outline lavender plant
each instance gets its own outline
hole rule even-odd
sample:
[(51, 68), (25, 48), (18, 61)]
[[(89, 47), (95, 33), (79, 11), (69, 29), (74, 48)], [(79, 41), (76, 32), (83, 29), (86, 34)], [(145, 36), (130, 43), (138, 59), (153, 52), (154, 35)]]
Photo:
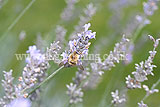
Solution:
[[(139, 80), (134, 80), (134, 78), (131, 78), (130, 74), (126, 79), (127, 81), (126, 80), (127, 87), (129, 87), (133, 89), (134, 88), (141, 88), (141, 83), (139, 81), (143, 82), (144, 81), (149, 79), (145, 76), (148, 74), (148, 75), (151, 74), (153, 75), (152, 71), (155, 66), (156, 68), (156, 66), (151, 64), (155, 54), (154, 52), (156, 47), (157, 47), (159, 43), (159, 39), (155, 40), (152, 36), (149, 36), (152, 41), (154, 41), (154, 48), (153, 51), (149, 51), (151, 52), (149, 53), (152, 55), (149, 57), (153, 57), (151, 58), (148, 58), (149, 61), (144, 62), (140, 63), (141, 67), (137, 64), (136, 65), (137, 67), (135, 68), (139, 70), (137, 71), (143, 71), (143, 73), (134, 72), (132, 73), (136, 79), (137, 79)], [(151, 23), (150, 20), (147, 19), (146, 16), (141, 16), (137, 15), (136, 18), (139, 23), (139, 26), (137, 30), (134, 35), (133, 40), (134, 41), (131, 41), (130, 45), (131, 47), (133, 43), (137, 38), (137, 37), (144, 26), (146, 26), (146, 25)], [(153, 1), (152, 1), (154, 5), (150, 6), (154, 8), (150, 9), (150, 12), (151, 13), (151, 12), (154, 13), (155, 10), (157, 10), (157, 8), (155, 8), (157, 2)], [(146, 11), (147, 7), (146, 9), (146, 5), (144, 5), (144, 12), (147, 16), (148, 15)], [(141, 106), (145, 106), (145, 103), (144, 105), (142, 100), (142, 102), (137, 104), (140, 106), (141, 107)], [(155, 89), (156, 90), (152, 89), (154, 90), (150, 91), (154, 93), (154, 91), (157, 92), (159, 92)], [(146, 69), (147, 71), (147, 72), (149, 71), (150, 73), (146, 73), (145, 75), (144, 71), (145, 72)], [(132, 57), (132, 56), (131, 52), (129, 55), (128, 53), (126, 54)], [(144, 68), (143, 70), (143, 66), (148, 67), (148, 70), (147, 69), (147, 68)], [(147, 87), (145, 87), (145, 90), (147, 90)], [(149, 9), (148, 7), (148, 11), (149, 13)], [(130, 82), (128, 81), (132, 81), (132, 83)], [(154, 53), (153, 54), (151, 53), (153, 52)], [(151, 15), (152, 15), (154, 14), (150, 14)], [(129, 49), (128, 46), (127, 48)], [(147, 94), (146, 96), (148, 96)], [(133, 52), (133, 49), (132, 50)], [(127, 50), (126, 51), (127, 53)], [(148, 90), (149, 92), (149, 89)]]
[[(18, 79), (19, 83), (15, 85), (12, 82), (14, 78), (12, 76), (12, 70), (9, 71), (11, 72), (4, 72), (5, 81), (4, 79), (3, 82), (3, 86), (5, 90), (5, 94), (6, 94), (1, 100), (0, 105), (3, 106), (7, 106), (12, 100), (20, 98), (27, 98), (29, 97), (32, 101), (36, 99), (40, 91), (39, 87), (36, 91), (35, 89), (31, 94), (27, 94), (29, 93), (25, 91), (29, 89), (30, 89), (41, 83), (47, 75), (47, 73), (46, 72), (49, 67), (49, 62), (48, 64), (49, 59), (47, 59), (46, 55), (40, 52), (40, 50), (38, 50), (36, 46), (30, 46), (28, 51), (25, 51), (31, 55), (27, 57), (26, 60), (26, 66), (25, 66), (21, 76)], [(55, 42), (51, 44), (50, 48), (47, 48), (47, 53), (51, 53), (50, 54), (52, 58), (54, 57), (53, 54), (56, 55), (58, 50), (61, 48), (58, 46), (58, 42)]]
[(83, 63), (82, 58), (86, 55), (88, 54), (88, 50), (91, 43), (90, 44), (89, 40), (95, 38), (96, 34), (96, 32), (92, 32), (91, 30), (88, 30), (91, 25), (90, 23), (84, 25), (84, 31), (81, 33), (76, 35), (78, 35), (78, 39), (74, 39), (74, 40), (69, 42), (69, 46), (70, 48), (68, 52), (66, 51), (62, 53), (63, 58), (62, 60), (62, 64), (66, 67), (74, 66), (78, 66), (79, 68), (79, 70), (76, 75), (76, 78), (74, 78), (74, 83), (76, 84), (70, 83), (70, 85), (67, 85), (68, 90), (67, 93), (70, 97), (70, 103), (75, 103), (80, 102), (82, 101), (81, 97), (83, 96), (83, 92), (81, 92), (81, 86), (80, 88), (81, 82), (81, 81), (85, 79), (88, 73), (87, 71), (86, 73), (86, 68), (83, 67)]
[(80, 17), (80, 21), (79, 19), (78, 25), (77, 25), (73, 28), (75, 29), (73, 33), (70, 35), (70, 39), (72, 39), (76, 37), (74, 36), (76, 33), (80, 33), (83, 29), (82, 26), (87, 23), (89, 22), (96, 12), (96, 7), (92, 4), (94, 3), (91, 3), (87, 5), (86, 9), (84, 9), (84, 15), (81, 15)]
[[(149, 57), (145, 60), (135, 65), (135, 71), (125, 77), (126, 81), (122, 80), (122, 84), (126, 82), (126, 86), (122, 90), (118, 89), (114, 89), (115, 91), (110, 92), (114, 86), (109, 87), (110, 85), (105, 83), (106, 81), (104, 77), (107, 71), (112, 71), (114, 67), (118, 69), (124, 68), (132, 65), (134, 53), (137, 46), (137, 41), (146, 25), (151, 24), (150, 16), (154, 15), (158, 9), (159, 0), (148, 0), (142, 4), (144, 13), (134, 15), (134, 17), (129, 24), (127, 23), (124, 27), (121, 21), (125, 12), (125, 8), (132, 6), (137, 6), (138, 2), (139, 1), (123, 0), (112, 1), (110, 4), (109, 1), (97, 1), (91, 0), (78, 18), (80, 19), (77, 25), (73, 25), (73, 31), (69, 30), (74, 22), (70, 22), (74, 19), (76, 20), (75, 13), (77, 8), (78, 2), (83, 3), (88, 1), (70, 0), (66, 0), (66, 6), (60, 15), (60, 19), (53, 29), (48, 34), (38, 33), (36, 45), (30, 46), (26, 52), (25, 65), (19, 77), (15, 77), (13, 70), (9, 70), (9, 72), (3, 71), (3, 77), (1, 85), (2, 85), (4, 91), (1, 95), (0, 102), (0, 107), (30, 107), (37, 103), (37, 106), (53, 106), (57, 107), (62, 106), (82, 106), (102, 107), (119, 106), (127, 106), (129, 99), (127, 90), (143, 89), (145, 92), (145, 96), (137, 102), (133, 100), (132, 103), (133, 103), (140, 107), (148, 107), (149, 103), (146, 100), (150, 95), (159, 93), (159, 88), (160, 78), (155, 84), (145, 85), (145, 81), (149, 80), (150, 76), (156, 75), (153, 71), (153, 69), (159, 66), (154, 64), (155, 56), (158, 52), (159, 39), (156, 39), (149, 35), (149, 39), (153, 41), (153, 50), (149, 51)], [(110, 46), (104, 46), (108, 43), (103, 44), (97, 41), (101, 39), (105, 42), (107, 37), (101, 37), (105, 32), (98, 32), (103, 28), (98, 27), (105, 21), (101, 19), (110, 19), (109, 16), (111, 16), (111, 23), (114, 28), (114, 32), (109, 30), (109, 34), (123, 35), (118, 43), (115, 44), (113, 50), (106, 54), (101, 55), (102, 51), (107, 50), (106, 47), (113, 48)], [(31, 0), (24, 10), (17, 16), (2, 35), (0, 39), (3, 43), (4, 37), (10, 33), (22, 17), (30, 8), (36, 0)], [(26, 28), (19, 33), (18, 38), (21, 43), (25, 42), (29, 37)], [(103, 9), (102, 6), (107, 5), (104, 3), (109, 3), (111, 11), (107, 12), (107, 18), (101, 17), (104, 15), (99, 15)], [(57, 96), (56, 100), (51, 98), (42, 101), (45, 97), (44, 92), (48, 89), (52, 89), (52, 95)], [(98, 14), (98, 20), (96, 20), (98, 24), (93, 23), (96, 28), (96, 32), (89, 30), (91, 26), (90, 22), (95, 14)], [(117, 77), (109, 77), (111, 74), (107, 77), (110, 82), (114, 83), (113, 79), (119, 81)], [(61, 88), (62, 84), (66, 91), (60, 94), (58, 92), (63, 91), (57, 89), (57, 85)], [(0, 10), (9, 0), (4, 1), (0, 0)], [(53, 81), (54, 88), (47, 84), (54, 76), (54, 83)], [(74, 77), (68, 76), (74, 73), (67, 70), (76, 71)], [(51, 37), (55, 41), (51, 43), (48, 42)], [(53, 69), (58, 65), (59, 67), (54, 72)], [(55, 76), (58, 72), (60, 77), (55, 78)], [(62, 83), (64, 79), (67, 79), (66, 83)], [(107, 97), (106, 93), (111, 93), (111, 95)], [(93, 100), (89, 96), (96, 96)], [(61, 104), (57, 106), (55, 102), (59, 103), (59, 100)], [(46, 84), (46, 89), (41, 87)], [(112, 37), (117, 41), (118, 37)], [(106, 104), (106, 100), (110, 102), (110, 104)], [(96, 39), (96, 44), (94, 44), (94, 39)], [(64, 73), (59, 73), (63, 69)], [(72, 77), (72, 82), (68, 79)], [(63, 95), (61, 100), (59, 95)], [(113, 15), (112, 15), (108, 12), (113, 12)], [(109, 28), (103, 26), (104, 29)], [(118, 84), (117, 87), (122, 88)], [(90, 44), (93, 40), (93, 45)], [(101, 10), (97, 12), (98, 8)], [(67, 76), (63, 75), (65, 72)], [(2, 62), (0, 61), (0, 67)], [(99, 95), (103, 93), (105, 95)], [(115, 72), (119, 75), (120, 73)], [(89, 103), (92, 101), (93, 104)], [(67, 41), (69, 41), (67, 46)]]
[(113, 51), (110, 51), (110, 53), (104, 61), (102, 62), (100, 58), (99, 58), (97, 62), (93, 63), (91, 63), (91, 69), (92, 71), (89, 79), (86, 81), (85, 85), (86, 89), (87, 87), (90, 88), (95, 88), (97, 86), (101, 79), (101, 77), (105, 70), (106, 71), (111, 70), (112, 67), (115, 67), (115, 64), (120, 62), (120, 60), (125, 60), (126, 56), (126, 54), (124, 50), (126, 48), (127, 44), (129, 41), (130, 40), (126, 38), (124, 34), (120, 43), (116, 43)]
[(144, 11), (146, 15), (150, 15), (149, 16), (154, 14), (154, 11), (158, 9), (157, 4), (158, 0), (148, 0), (148, 1), (143, 3), (143, 5)]
[(73, 15), (73, 11), (75, 7), (75, 4), (80, 0), (65, 0), (67, 4), (66, 8), (64, 10), (61, 14), (61, 19), (67, 21), (71, 19)]
[(134, 68), (137, 70), (131, 73), (135, 76), (134, 77), (133, 79), (129, 74), (127, 78), (126, 76), (126, 80), (127, 88), (132, 88), (130, 89), (137, 88), (141, 88), (141, 83), (145, 81), (146, 80), (148, 80), (147, 76), (150, 75), (154, 76), (152, 75), (154, 75), (152, 71), (153, 71), (153, 68), (157, 67), (151, 63), (153, 63), (153, 60), (156, 54), (156, 49), (159, 43), (159, 41), (160, 39), (155, 40), (152, 36), (149, 35), (150, 39), (154, 42), (154, 47), (152, 51), (149, 51), (150, 56), (149, 56), (147, 60), (143, 61), (138, 64), (135, 64), (136, 67)]
[(126, 101), (124, 94), (122, 98), (120, 98), (118, 94), (118, 90), (114, 91), (116, 92), (111, 92), (111, 94), (113, 98), (112, 103), (116, 105), (116, 104), (120, 104)]
[(141, 107), (148, 107), (146, 103), (145, 105), (143, 101), (142, 100), (139, 104), (138, 102), (138, 106)]
[[(159, 92), (159, 90), (157, 89), (155, 89), (155, 84), (150, 91), (148, 87), (149, 86), (143, 85), (144, 86), (140, 85), (145, 81), (148, 80), (147, 76), (150, 75), (154, 76), (152, 75), (154, 75), (153, 72), (152, 73), (154, 67), (157, 67), (151, 63), (153, 63), (153, 60), (156, 54), (156, 49), (159, 43), (159, 41), (160, 39), (156, 39), (156, 40), (151, 36), (149, 34), (149, 38), (154, 42), (153, 47), (154, 45), (153, 51), (149, 51), (150, 56), (149, 56), (147, 60), (140, 62), (140, 64), (135, 64), (136, 68), (135, 66), (136, 71), (132, 72), (132, 73), (134, 77), (131, 77), (129, 74), (127, 78), (126, 76), (126, 84), (128, 89), (132, 89), (141, 88), (143, 87), (144, 88), (146, 92), (146, 96), (142, 99), (141, 103), (138, 103), (139, 107), (148, 107), (147, 105), (142, 102), (147, 98), (145, 97), (147, 97), (151, 94), (156, 93), (154, 92)], [(114, 97), (113, 94), (112, 97)], [(116, 104), (115, 102), (114, 106)], [(157, 85), (159, 82), (156, 84)]]

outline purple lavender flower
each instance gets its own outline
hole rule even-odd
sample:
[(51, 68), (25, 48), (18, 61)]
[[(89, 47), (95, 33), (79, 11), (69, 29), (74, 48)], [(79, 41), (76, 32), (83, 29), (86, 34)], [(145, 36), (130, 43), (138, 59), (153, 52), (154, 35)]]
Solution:
[(19, 35), (19, 40), (21, 40), (21, 41), (25, 39), (26, 37), (26, 32), (25, 31), (21, 31)]
[(59, 45), (64, 48), (64, 45), (66, 42), (65, 38), (67, 31), (63, 26), (59, 25), (57, 25), (55, 30), (56, 34), (56, 41), (59, 41), (61, 43)]
[(128, 76), (127, 78), (126, 76), (126, 80), (127, 88), (131, 88), (132, 89), (137, 88), (141, 88), (141, 83), (137, 81), (129, 75)]
[(71, 41), (69, 41), (69, 51), (67, 51), (63, 52), (61, 56), (63, 57), (62, 62), (65, 66), (68, 62), (69, 66), (77, 65), (81, 65), (82, 64), (81, 59), (82, 58), (86, 55), (87, 55), (89, 50), (88, 50), (91, 43), (90, 44), (89, 40), (95, 38), (96, 32), (92, 32), (92, 30), (88, 30), (91, 25), (90, 23), (86, 24), (82, 27), (84, 27), (84, 31), (82, 33), (76, 34), (78, 35), (78, 39), (75, 39)]
[(5, 96), (2, 97), (4, 98), (0, 98), (0, 106), (6, 106), (6, 104), (7, 104), (15, 98), (14, 86), (13, 83), (14, 77), (12, 77), (12, 74), (13, 70), (8, 71), (10, 72), (3, 71), (4, 75), (4, 80), (2, 80), (2, 85), (5, 91)]
[(60, 63), (59, 54), (59, 52), (61, 48), (61, 46), (59, 46), (59, 41), (55, 42), (55, 41), (49, 45), (51, 46), (49, 47), (47, 47), (46, 56), (45, 54), (46, 60), (50, 61), (48, 60), (52, 60), (56, 63)]
[(101, 81), (102, 80), (102, 76), (104, 73), (105, 72), (101, 69), (103, 65), (102, 64), (100, 57), (96, 63), (92, 63), (90, 64), (91, 70), (90, 74), (87, 81), (85, 82), (83, 87), (86, 89), (95, 89)]
[(70, 104), (75, 103), (82, 102), (83, 101), (82, 96), (83, 98), (83, 93), (81, 88), (77, 88), (77, 85), (72, 83), (69, 84), (71, 85), (66, 85), (66, 86), (68, 89), (67, 93), (70, 97)]
[(126, 76), (126, 80), (127, 88), (141, 88), (141, 82), (145, 82), (143, 81), (148, 80), (147, 76), (150, 75), (154, 76), (152, 75), (154, 75), (152, 71), (154, 70), (152, 69), (156, 67), (156, 65), (153, 65), (153, 60), (156, 54), (156, 49), (159, 43), (159, 41), (160, 39), (156, 39), (156, 40), (151, 36), (149, 34), (149, 38), (155, 43), (153, 45), (154, 47), (152, 51), (149, 51), (149, 55), (150, 54), (147, 60), (143, 61), (142, 60), (139, 64), (135, 64), (136, 68), (135, 66), (136, 71), (132, 72), (133, 76), (134, 74), (134, 78), (131, 78), (131, 77), (129, 74), (127, 78)]
[(63, 12), (61, 14), (61, 19), (65, 21), (66, 21), (70, 20), (73, 15), (73, 12), (75, 8), (75, 4), (80, 0), (65, 0), (65, 1), (67, 5)]
[[(84, 10), (84, 15), (81, 15), (80, 17), (80, 21), (77, 23), (79, 24), (74, 27), (75, 31), (70, 35), (70, 39), (76, 38), (75, 34), (76, 36), (76, 34), (81, 32), (83, 29), (83, 27), (82, 26), (87, 23), (89, 22), (96, 12), (97, 9), (96, 6), (95, 7), (93, 3), (89, 3), (85, 9)], [(86, 27), (88, 26), (90, 25), (86, 25)]]
[(45, 56), (44, 55), (40, 53), (40, 49), (39, 51), (35, 45), (34, 46), (30, 46), (29, 48), (30, 49), (25, 52), (28, 53), (29, 53), (30, 57), (26, 58), (26, 63), (30, 64), (33, 63), (39, 64), (43, 62), (45, 62)]
[(141, 107), (148, 107), (146, 103), (145, 105), (143, 101), (142, 100), (139, 104), (138, 102), (138, 106)]
[(139, 23), (144, 26), (151, 23), (151, 21), (144, 16), (138, 15), (137, 14), (136, 18)]
[(148, 89), (150, 88), (146, 85), (143, 85), (144, 90), (148, 93), (146, 94), (149, 95), (154, 93), (158, 93), (160, 91), (157, 89)]
[(7, 107), (31, 107), (31, 103), (30, 100), (23, 98), (18, 98), (14, 100), (9, 104), (8, 103)]
[(112, 98), (113, 98), (112, 103), (116, 105), (119, 104), (120, 104), (126, 101), (124, 94), (120, 99), (120, 97), (117, 89), (115, 92), (111, 92)]
[(115, 44), (114, 50), (112, 51), (110, 51), (110, 53), (104, 61), (103, 60), (102, 62), (100, 57), (98, 57), (98, 60), (95, 60), (97, 61), (90, 64), (91, 68), (91, 72), (92, 71), (89, 76), (89, 79), (85, 82), (84, 87), (88, 89), (89, 87), (89, 89), (92, 88), (96, 88), (96, 87), (100, 82), (102, 80), (102, 76), (105, 70), (111, 70), (112, 67), (115, 67), (115, 64), (120, 62), (121, 59), (125, 59), (126, 57), (126, 52), (125, 54), (124, 50), (126, 47), (129, 41), (130, 40), (126, 38), (124, 34), (121, 40), (121, 42)]
[(158, 5), (157, 7), (156, 2), (155, 0), (148, 0), (148, 2), (144, 2), (143, 5), (144, 12), (145, 14), (150, 16), (154, 14), (154, 11), (158, 9)]

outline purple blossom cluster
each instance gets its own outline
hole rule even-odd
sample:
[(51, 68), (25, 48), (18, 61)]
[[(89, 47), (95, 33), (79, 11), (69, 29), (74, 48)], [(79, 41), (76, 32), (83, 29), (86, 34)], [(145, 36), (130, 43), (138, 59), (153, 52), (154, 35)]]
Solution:
[(27, 99), (23, 98), (19, 98), (14, 100), (9, 104), (8, 103), (7, 107), (31, 107), (31, 101)]
[(91, 25), (90, 23), (86, 24), (84, 26), (84, 31), (81, 33), (76, 34), (78, 35), (78, 39), (75, 39), (71, 41), (69, 41), (69, 50), (64, 52), (63, 52), (61, 56), (63, 57), (62, 62), (65, 66), (82, 65), (82, 63), (81, 58), (82, 58), (86, 55), (87, 55), (89, 50), (88, 50), (91, 43), (90, 44), (89, 40), (94, 38), (95, 40), (96, 32), (92, 32), (92, 30), (88, 30)]
[[(25, 98), (28, 98), (33, 101), (34, 100), (36, 99), (39, 94), (39, 92), (42, 90), (38, 89), (36, 91), (29, 95), (27, 91), (26, 93), (26, 90), (33, 88), (37, 85), (39, 84), (46, 78), (47, 74), (46, 72), (49, 67), (49, 63), (46, 56), (48, 52), (51, 55), (55, 55), (60, 48), (58, 45), (58, 42), (53, 42), (49, 48), (47, 48), (47, 52), (45, 53), (41, 53), (41, 51), (37, 49), (38, 48), (34, 45), (29, 47), (29, 50), (25, 51), (30, 55), (26, 58), (26, 65), (23, 70), (22, 74), (23, 75), (18, 78), (19, 83), (14, 85), (12, 81), (13, 81), (14, 78), (12, 76), (12, 70), (9, 71), (11, 72), (4, 72), (4, 80), (2, 80), (3, 84), (2, 84), (5, 90), (5, 94), (7, 94), (2, 98), (0, 100), (0, 105), (5, 107), (10, 103), (9, 107), (16, 107), (16, 105), (21, 104), (25, 106), (23, 107), (31, 107), (26, 105), (28, 105), (29, 104), (25, 104)], [(15, 103), (15, 102), (19, 102), (20, 103)], [(22, 98), (23, 100), (23, 101), (21, 100)]]
[(147, 95), (153, 94), (154, 93), (158, 93), (160, 91), (157, 89), (148, 89), (150, 88), (146, 85), (143, 85), (144, 90), (145, 90)]
[(8, 71), (10, 72), (3, 71), (4, 73), (4, 80), (2, 80), (2, 85), (5, 91), (5, 96), (4, 94), (3, 98), (0, 99), (0, 105), (2, 106), (6, 106), (6, 104), (10, 103), (15, 97), (14, 87), (13, 83), (14, 77), (13, 79), (12, 74), (13, 70)]
[(39, 51), (35, 45), (34, 46), (30, 46), (28, 51), (25, 52), (27, 53), (31, 56), (27, 58), (26, 59), (26, 63), (30, 64), (34, 64), (32, 65), (37, 64), (39, 65), (41, 63), (45, 62), (45, 56), (44, 55), (40, 53), (40, 49)]
[(93, 3), (89, 3), (85, 9), (83, 11), (84, 13), (85, 14), (80, 16), (80, 21), (79, 19), (78, 25), (77, 25), (73, 28), (75, 29), (73, 33), (70, 35), (70, 39), (76, 38), (75, 34), (76, 35), (78, 33), (82, 32), (83, 30), (83, 25), (84, 25), (90, 21), (91, 19), (95, 14), (97, 9), (95, 5)]
[(61, 48), (64, 48), (64, 45), (66, 42), (65, 38), (67, 31), (63, 26), (59, 25), (57, 25), (55, 30), (56, 34), (56, 41), (59, 41), (59, 46), (60, 44)]
[(65, 21), (66, 21), (70, 20), (73, 14), (73, 11), (75, 7), (75, 4), (80, 0), (65, 0), (65, 1), (67, 5), (63, 12), (61, 14), (61, 19)]
[(96, 32), (92, 32), (92, 30), (88, 30), (91, 25), (90, 23), (83, 25), (84, 29), (84, 31), (80, 33), (76, 34), (78, 35), (78, 39), (75, 39), (71, 41), (69, 41), (69, 50), (68, 52), (66, 51), (62, 53), (63, 58), (62, 63), (66, 66), (64, 67), (75, 66), (75, 65), (80, 67), (79, 68), (77, 72), (76, 71), (76, 76), (77, 77), (73, 78), (74, 84), (72, 83), (69, 85), (67, 85), (68, 90), (67, 93), (70, 97), (70, 103), (77, 103), (82, 101), (83, 94), (81, 86), (82, 81), (86, 79), (89, 74), (88, 70), (90, 70), (85, 66), (86, 62), (82, 61), (82, 58), (87, 55), (88, 55), (89, 47), (91, 43), (90, 44), (89, 40), (94, 38), (95, 40)]
[(66, 93), (67, 93), (68, 96), (69, 94), (70, 99), (69, 103), (71, 104), (75, 103), (75, 104), (79, 102), (82, 102), (83, 101), (82, 96), (83, 98), (83, 93), (81, 88), (77, 88), (77, 85), (72, 83), (69, 84), (71, 85), (66, 85), (66, 86), (68, 89)]
[(125, 51), (127, 44), (128, 46), (129, 41), (130, 40), (126, 38), (124, 34), (120, 42), (115, 44), (115, 46), (113, 50), (114, 51), (110, 51), (109, 55), (106, 57), (104, 61), (101, 61), (101, 58), (97, 58), (99, 59), (95, 62), (93, 62), (89, 65), (91, 66), (91, 71), (89, 79), (86, 81), (85, 86), (85, 87), (90, 89), (91, 88), (95, 88), (101, 80), (102, 76), (105, 70), (106, 71), (111, 70), (111, 68), (115, 67), (116, 62), (117, 63), (120, 63), (120, 60), (126, 60), (127, 53), (126, 55)]
[(119, 95), (118, 90), (114, 91), (116, 92), (111, 92), (111, 93), (113, 100), (111, 102), (115, 105), (121, 104), (122, 103), (126, 101), (124, 94), (121, 98)]
[(153, 67), (154, 68), (157, 66), (153, 65), (153, 60), (155, 56), (157, 51), (156, 52), (157, 45), (158, 47), (159, 41), (160, 39), (155, 40), (152, 36), (149, 35), (149, 37), (154, 43), (154, 47), (152, 51), (149, 51), (150, 56), (149, 56), (147, 60), (143, 61), (138, 64), (135, 64), (136, 68), (135, 66), (136, 71), (132, 72), (132, 74), (134, 77), (133, 79), (129, 74), (127, 78), (126, 76), (126, 80), (127, 88), (132, 88), (130, 89), (137, 88), (141, 88), (141, 83), (145, 81), (146, 80), (148, 80), (147, 76), (150, 75), (154, 76), (152, 75), (154, 75), (152, 71), (153, 71)]
[(142, 100), (139, 104), (138, 102), (138, 106), (141, 107), (148, 107), (146, 103), (145, 105), (143, 101)]
[(158, 0), (148, 0), (148, 1), (143, 3), (143, 5), (144, 13), (149, 16), (153, 15), (154, 13), (158, 8), (157, 4)]

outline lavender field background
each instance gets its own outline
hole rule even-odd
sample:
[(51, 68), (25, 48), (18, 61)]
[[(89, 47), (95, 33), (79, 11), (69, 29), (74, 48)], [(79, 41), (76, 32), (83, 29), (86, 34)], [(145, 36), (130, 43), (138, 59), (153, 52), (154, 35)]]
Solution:
[[(96, 32), (96, 40), (91, 40), (92, 44), (89, 49), (89, 53), (94, 53), (96, 50), (100, 55), (107, 54), (114, 48), (115, 44), (121, 40), (123, 34), (130, 35), (129, 37), (132, 41), (135, 31), (131, 32), (134, 25), (135, 17), (138, 15), (144, 14), (143, 6), (143, 2), (148, 0), (80, 0), (75, 4), (75, 8), (73, 12), (73, 15), (69, 21), (63, 21), (60, 16), (66, 5), (64, 0), (0, 0), (0, 20), (0, 77), (2, 81), (3, 77), (3, 70), (8, 71), (13, 68), (13, 77), (15, 77), (15, 83), (18, 83), (16, 81), (21, 74), (23, 69), (26, 64), (24, 59), (21, 61), (16, 59), (15, 54), (22, 54), (27, 52), (28, 47), (33, 45), (38, 44), (43, 52), (50, 43), (56, 40), (56, 34), (55, 30), (57, 25), (62, 24), (67, 30), (65, 38), (66, 42), (70, 41), (69, 35), (74, 31), (74, 26), (78, 24), (80, 17), (83, 13), (83, 11), (89, 3), (93, 3), (93, 5), (98, 9), (89, 22), (92, 25), (90, 29)], [(138, 107), (137, 103), (142, 100), (146, 93), (143, 89), (136, 89), (130, 90), (126, 93), (123, 92), (126, 88), (125, 78), (135, 70), (135, 64), (147, 59), (149, 55), (149, 51), (153, 49), (153, 42), (148, 39), (148, 35), (152, 35), (155, 38), (160, 38), (160, 11), (159, 9), (154, 12), (152, 16), (147, 17), (152, 23), (147, 25), (139, 32), (134, 44), (133, 57), (129, 62), (121, 61), (114, 67), (108, 71), (104, 71), (101, 81), (96, 88), (84, 91), (83, 102), (71, 106), (76, 107), (110, 107), (111, 101), (112, 100), (111, 93), (112, 92), (118, 89), (120, 93), (125, 94), (127, 101), (123, 104), (117, 106), (120, 107)], [(53, 78), (48, 82), (44, 84), (41, 88), (42, 90), (38, 99), (32, 103), (32, 107), (65, 107), (68, 102), (69, 102), (69, 98), (66, 93), (67, 90), (66, 85), (72, 82), (72, 77), (74, 77), (78, 67), (70, 67), (63, 69)], [(152, 63), (158, 67), (153, 69), (154, 76), (148, 76), (148, 81), (143, 82), (142, 84), (147, 84), (150, 88), (160, 77), (160, 45), (157, 48), (157, 53)], [(147, 98), (144, 102), (150, 107), (160, 107), (160, 93), (154, 93)], [(52, 61), (50, 63), (52, 66), (48, 72), (48, 76), (60, 66)], [(17, 21), (17, 18), (31, 1), (34, 2)], [(1, 84), (0, 87), (0, 96), (4, 96), (4, 91)], [(26, 36), (24, 38), (20, 36), (24, 31)], [(155, 88), (160, 90), (160, 84)], [(66, 46), (61, 49), (64, 51)], [(159, 3), (157, 6), (159, 7)]]

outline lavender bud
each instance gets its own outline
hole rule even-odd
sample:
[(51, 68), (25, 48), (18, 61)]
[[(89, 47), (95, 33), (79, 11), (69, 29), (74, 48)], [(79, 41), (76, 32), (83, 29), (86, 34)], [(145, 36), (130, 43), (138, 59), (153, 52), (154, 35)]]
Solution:
[(65, 21), (66, 21), (70, 20), (73, 14), (73, 11), (75, 7), (75, 4), (80, 0), (65, 0), (67, 4), (66, 8), (64, 10), (61, 15), (61, 19)]
[(59, 44), (62, 48), (63, 47), (65, 42), (66, 42), (65, 38), (67, 31), (63, 26), (57, 25), (56, 28), (55, 33), (56, 31), (56, 41), (59, 41), (61, 43)]
[(75, 35), (78, 33), (82, 32), (84, 28), (85, 27), (81, 27), (85, 24), (88, 23), (96, 12), (96, 7), (91, 3), (87, 5), (86, 9), (84, 9), (84, 15), (80, 16), (80, 21), (77, 23), (79, 24), (74, 27), (75, 29), (75, 30), (70, 36), (71, 39), (76, 38)]
[(81, 89), (82, 88), (77, 88), (76, 84), (70, 83), (70, 85), (66, 85), (67, 89), (68, 87), (67, 95), (71, 96), (70, 97), (70, 104), (75, 103), (75, 104), (79, 102), (82, 102), (83, 101), (82, 96), (83, 98), (83, 93)]
[(40, 49), (39, 51), (35, 45), (34, 46), (30, 46), (29, 48), (30, 49), (25, 52), (30, 54), (30, 58), (29, 56), (26, 60), (26, 63), (31, 64), (32, 63), (37, 64), (41, 64), (39, 63), (45, 62), (45, 56), (44, 55), (40, 53)]
[(61, 48), (59, 45), (59, 41), (55, 42), (55, 41), (49, 45), (51, 46), (49, 47), (47, 47), (46, 56), (45, 54), (46, 60), (50, 61), (48, 60), (52, 60), (56, 63), (59, 63), (60, 62), (59, 55), (58, 54)]
[(138, 106), (141, 107), (148, 107), (146, 103), (145, 105), (143, 101), (142, 100), (139, 104), (138, 102)]
[[(141, 82), (145, 82), (143, 81), (148, 80), (147, 76), (150, 75), (154, 76), (152, 75), (154, 75), (152, 71), (153, 71), (153, 67), (154, 68), (157, 66), (153, 65), (153, 61), (155, 54), (156, 56), (156, 52), (155, 50), (158, 45), (159, 44), (155, 41), (159, 41), (159, 39), (155, 40), (152, 36), (149, 35), (149, 37), (154, 43), (153, 47), (154, 45), (153, 51), (149, 51), (149, 55), (150, 54), (147, 60), (143, 61), (142, 60), (139, 64), (135, 64), (136, 68), (135, 66), (136, 71), (132, 72), (133, 76), (134, 74), (134, 78), (131, 78), (130, 74), (127, 78), (126, 76), (126, 83), (128, 88), (141, 88)], [(156, 43), (156, 47), (155, 45)]]
[(155, 93), (155, 92), (158, 93), (160, 91), (157, 89), (151, 89), (151, 91), (147, 85), (143, 85), (144, 90), (148, 93), (146, 94), (149, 95)]
[(112, 102), (115, 106), (116, 105), (120, 104), (126, 101), (124, 94), (121, 98), (119, 95), (118, 90), (114, 91), (116, 92), (111, 92), (112, 98), (113, 98)]
[(146, 26), (146, 25), (151, 23), (151, 21), (144, 16), (137, 15), (136, 18), (139, 23), (144, 26)]
[(14, 77), (12, 77), (12, 74), (13, 70), (8, 71), (10, 72), (3, 71), (4, 75), (4, 80), (2, 80), (2, 85), (5, 91), (5, 96), (2, 96), (4, 97), (0, 99), (0, 105), (2, 106), (6, 106), (6, 104), (7, 104), (15, 98), (15, 91), (13, 83)]
[(21, 40), (21, 41), (25, 39), (26, 35), (26, 32), (25, 31), (21, 31), (19, 35), (19, 40)]
[(133, 78), (132, 79), (130, 75), (129, 74), (127, 78), (126, 76), (126, 82), (127, 88), (132, 89), (137, 88), (141, 88), (141, 83), (137, 81)]
[(150, 16), (154, 14), (154, 11), (158, 9), (158, 5), (157, 7), (156, 2), (155, 0), (148, 0), (148, 2), (144, 2), (143, 5), (144, 12), (145, 14)]
[(78, 35), (78, 39), (75, 39), (71, 41), (69, 41), (69, 45), (68, 43), (70, 49), (69, 50), (62, 53), (61, 56), (63, 57), (62, 61), (64, 65), (70, 64), (69, 65), (69, 66), (78, 65), (82, 65), (82, 63), (81, 58), (82, 58), (86, 55), (88, 54), (90, 44), (92, 44), (88, 41), (91, 39), (95, 38), (96, 34), (96, 32), (92, 32), (92, 30), (88, 30), (91, 25), (90, 23), (86, 24), (82, 27), (84, 27), (84, 31), (78, 34), (76, 35)]
[(13, 100), (9, 105), (8, 103), (7, 107), (31, 107), (31, 103), (29, 99), (21, 98), (20, 98)]

